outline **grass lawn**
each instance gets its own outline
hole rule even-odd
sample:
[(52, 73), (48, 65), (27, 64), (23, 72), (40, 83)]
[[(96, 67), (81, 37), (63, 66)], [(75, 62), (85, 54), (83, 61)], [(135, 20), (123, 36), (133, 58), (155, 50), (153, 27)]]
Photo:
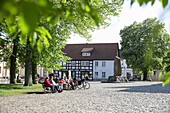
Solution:
[(27, 86), (23, 86), (23, 84), (0, 84), (0, 96), (4, 96), (15, 95), (28, 94), (30, 92), (43, 92), (43, 89), (41, 84), (34, 84), (34, 85), (29, 87)]

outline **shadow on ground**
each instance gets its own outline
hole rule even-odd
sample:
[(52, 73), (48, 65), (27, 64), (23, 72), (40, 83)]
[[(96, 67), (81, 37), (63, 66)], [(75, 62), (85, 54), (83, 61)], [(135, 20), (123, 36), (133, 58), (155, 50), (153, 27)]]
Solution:
[(168, 86), (163, 87), (161, 83), (157, 83), (159, 84), (148, 85), (138, 86), (124, 86), (118, 87), (120, 86), (116, 87), (104, 87), (107, 88), (116, 88), (121, 89), (117, 91), (120, 92), (135, 92), (150, 93), (170, 93), (170, 84), (166, 85)]
[(45, 92), (47, 93), (41, 92), (27, 92), (23, 94), (47, 94), (52, 92)]

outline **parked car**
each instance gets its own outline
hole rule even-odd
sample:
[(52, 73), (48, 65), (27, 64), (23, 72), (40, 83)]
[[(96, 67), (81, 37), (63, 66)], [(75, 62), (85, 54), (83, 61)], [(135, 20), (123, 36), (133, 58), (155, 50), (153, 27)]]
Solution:
[(149, 77), (147, 77), (148, 82), (149, 81), (151, 81), (153, 80)]
[(138, 79), (132, 76), (129, 78), (129, 81), (137, 81)]

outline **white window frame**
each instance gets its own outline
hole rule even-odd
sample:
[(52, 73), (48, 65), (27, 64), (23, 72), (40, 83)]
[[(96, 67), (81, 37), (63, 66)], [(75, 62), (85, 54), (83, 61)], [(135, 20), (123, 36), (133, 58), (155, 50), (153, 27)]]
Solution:
[(106, 67), (106, 61), (102, 61), (102, 67)]
[(71, 66), (76, 66), (76, 61), (72, 61), (71, 64)]
[(102, 78), (106, 78), (106, 72), (102, 72)]
[(91, 56), (91, 53), (87, 52), (89, 53), (84, 52), (83, 51), (82, 56)]
[(95, 67), (98, 67), (98, 61), (95, 61)]
[(89, 66), (90, 65), (89, 61), (81, 61), (81, 66)]

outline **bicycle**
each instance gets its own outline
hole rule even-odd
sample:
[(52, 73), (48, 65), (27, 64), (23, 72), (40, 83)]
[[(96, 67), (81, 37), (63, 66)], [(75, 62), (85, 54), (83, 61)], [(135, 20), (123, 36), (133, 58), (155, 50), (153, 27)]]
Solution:
[(82, 80), (80, 81), (78, 81), (78, 83), (77, 87), (80, 89), (84, 88), (82, 89), (86, 90), (84, 89), (89, 89), (90, 87), (90, 83), (86, 82), (88, 81)]

